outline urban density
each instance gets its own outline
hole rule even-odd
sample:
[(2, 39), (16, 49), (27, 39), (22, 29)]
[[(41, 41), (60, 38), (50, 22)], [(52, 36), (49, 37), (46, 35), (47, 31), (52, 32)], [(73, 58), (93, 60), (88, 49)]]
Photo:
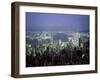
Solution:
[(26, 67), (44, 66), (50, 66), (67, 65), (76, 65), (89, 64), (89, 32), (80, 32), (64, 31), (34, 31), (32, 32), (30, 31), (26, 33)]

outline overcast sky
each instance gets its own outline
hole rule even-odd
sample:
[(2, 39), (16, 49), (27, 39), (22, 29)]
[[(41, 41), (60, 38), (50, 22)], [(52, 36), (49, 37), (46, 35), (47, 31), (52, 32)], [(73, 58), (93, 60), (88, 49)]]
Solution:
[(57, 14), (43, 13), (38, 13), (26, 12), (26, 31), (89, 31), (89, 15), (81, 15), (67, 14)]

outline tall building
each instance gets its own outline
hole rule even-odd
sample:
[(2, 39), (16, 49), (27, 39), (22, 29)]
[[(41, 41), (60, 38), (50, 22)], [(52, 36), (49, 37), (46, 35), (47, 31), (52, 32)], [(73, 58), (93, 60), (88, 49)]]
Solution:
[(76, 32), (78, 33), (74, 33), (73, 40), (72, 38), (73, 45), (77, 47), (78, 46), (79, 46), (80, 33)]

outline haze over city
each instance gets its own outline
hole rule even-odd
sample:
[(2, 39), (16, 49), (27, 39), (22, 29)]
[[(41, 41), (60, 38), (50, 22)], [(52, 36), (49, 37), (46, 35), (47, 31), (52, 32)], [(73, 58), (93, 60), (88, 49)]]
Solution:
[(57, 14), (43, 13), (38, 13), (26, 12), (26, 31), (73, 31), (77, 32), (76, 31), (80, 32), (82, 31), (89, 32), (89, 15), (82, 15), (68, 14)]

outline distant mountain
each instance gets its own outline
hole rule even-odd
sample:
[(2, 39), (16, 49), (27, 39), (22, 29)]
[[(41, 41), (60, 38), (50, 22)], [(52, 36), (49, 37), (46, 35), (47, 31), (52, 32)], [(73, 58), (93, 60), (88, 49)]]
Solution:
[(67, 35), (63, 33), (58, 33), (52, 37), (54, 38), (52, 39), (56, 40), (60, 40), (66, 42), (68, 39), (68, 35)]
[(30, 45), (34, 46), (38, 44), (38, 40), (36, 39), (32, 40), (28, 38), (26, 38), (26, 43), (28, 44), (32, 44)]

